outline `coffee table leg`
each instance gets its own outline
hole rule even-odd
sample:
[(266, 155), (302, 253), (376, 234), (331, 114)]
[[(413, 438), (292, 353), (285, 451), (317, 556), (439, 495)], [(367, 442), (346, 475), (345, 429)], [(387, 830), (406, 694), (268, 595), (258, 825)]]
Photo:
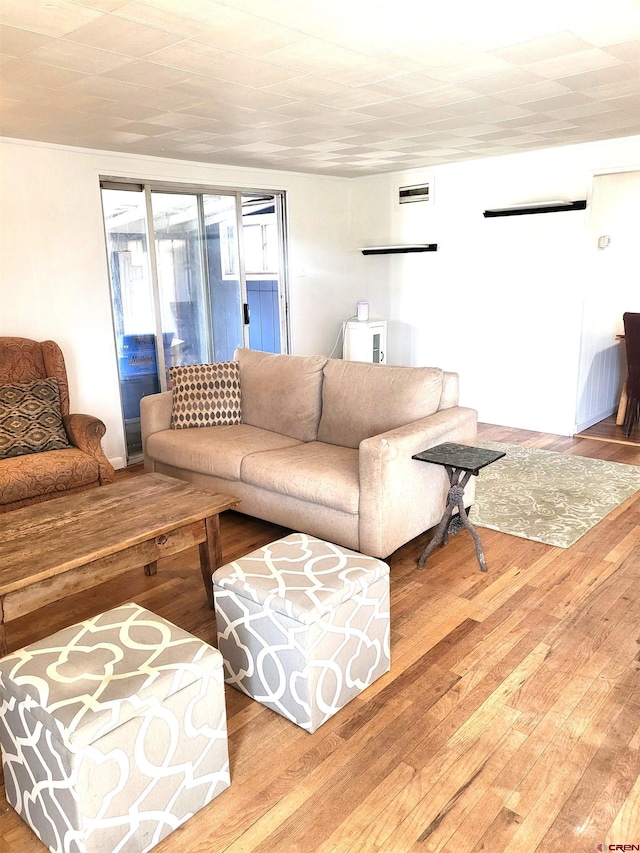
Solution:
[(205, 519), (206, 535), (206, 540), (199, 545), (200, 561), (200, 566), (208, 602), (211, 609), (214, 609), (213, 586), (212, 573), (221, 565), (222, 559), (222, 554), (220, 538), (220, 530), (219, 515), (215, 515)]

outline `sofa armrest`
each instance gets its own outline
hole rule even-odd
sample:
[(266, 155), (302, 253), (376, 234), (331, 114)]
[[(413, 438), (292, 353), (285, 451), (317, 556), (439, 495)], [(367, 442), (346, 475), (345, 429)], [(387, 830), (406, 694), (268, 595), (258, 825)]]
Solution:
[[(454, 407), (439, 411), (425, 418), (362, 441), (359, 447), (360, 501), (360, 551), (373, 556), (386, 557), (398, 547), (436, 524), (442, 515), (449, 484), (445, 469), (441, 466), (432, 465), (412, 459), (412, 454), (444, 442), (474, 444), (477, 434), (477, 411), (464, 407)], [(465, 492), (465, 502), (468, 506), (473, 500), (474, 483), (470, 482)]]
[(152, 472), (154, 468), (153, 461), (147, 456), (146, 447), (148, 437), (154, 433), (170, 429), (173, 394), (172, 390), (142, 397), (140, 401), (142, 447), (144, 459), (144, 467), (147, 472)]
[(68, 437), (71, 444), (92, 457), (97, 461), (99, 468), (99, 480), (101, 485), (113, 482), (115, 478), (115, 472), (111, 464), (106, 457), (101, 446), (101, 440), (106, 431), (106, 426), (101, 420), (95, 417), (83, 414), (71, 414), (63, 417), (63, 423)]

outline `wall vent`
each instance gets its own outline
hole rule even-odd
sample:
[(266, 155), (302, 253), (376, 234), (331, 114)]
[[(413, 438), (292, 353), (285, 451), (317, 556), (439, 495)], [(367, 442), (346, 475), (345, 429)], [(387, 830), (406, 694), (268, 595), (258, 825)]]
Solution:
[(430, 183), (424, 183), (419, 185), (403, 186), (399, 187), (399, 204), (418, 202), (428, 202), (431, 200), (430, 187)]

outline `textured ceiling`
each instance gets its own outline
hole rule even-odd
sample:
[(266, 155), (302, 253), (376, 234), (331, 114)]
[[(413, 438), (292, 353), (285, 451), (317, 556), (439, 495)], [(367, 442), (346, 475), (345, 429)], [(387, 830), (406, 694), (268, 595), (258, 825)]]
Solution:
[(357, 176), (602, 139), (640, 134), (640, 0), (327, 0), (0, 0), (1, 135), (47, 142), (208, 162), (347, 176)]

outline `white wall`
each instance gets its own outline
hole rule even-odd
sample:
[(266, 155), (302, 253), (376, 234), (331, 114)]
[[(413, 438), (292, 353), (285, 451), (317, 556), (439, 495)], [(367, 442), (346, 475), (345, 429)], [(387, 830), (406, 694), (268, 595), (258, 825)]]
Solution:
[(72, 410), (94, 414), (106, 422), (105, 451), (116, 465), (124, 464), (125, 452), (99, 183), (100, 175), (134, 177), (142, 180), (179, 181), (208, 185), (287, 190), (289, 202), (290, 305), (293, 352), (299, 354), (330, 353), (342, 318), (350, 313), (360, 294), (352, 275), (353, 254), (348, 251), (349, 181), (340, 179), (261, 170), (242, 169), (4, 140), (0, 144), (2, 171), (0, 185), (0, 334), (57, 340), (65, 355), (70, 383)]
[[(588, 313), (583, 326), (583, 299), (595, 276), (589, 245), (589, 211), (484, 219), (483, 210), (548, 199), (590, 199), (594, 173), (621, 168), (637, 168), (640, 164), (640, 137), (629, 138), (440, 166), (429, 170), (359, 179), (353, 185), (353, 238), (358, 275), (367, 285), (370, 298), (389, 319), (389, 363), (435, 365), (460, 372), (462, 403), (478, 408), (481, 421), (546, 432), (572, 435), (576, 425), (580, 352), (592, 335)], [(438, 242), (438, 252), (412, 255), (361, 256), (355, 247), (409, 242)], [(398, 185), (420, 183), (428, 177), (434, 181), (434, 203), (397, 205), (396, 198)], [(637, 267), (627, 271), (637, 279)]]
[[(590, 274), (585, 281), (583, 324), (585, 331), (581, 344), (576, 421), (580, 430), (584, 429), (608, 416), (617, 409), (621, 388), (626, 376), (626, 356), (624, 342), (615, 342), (615, 335), (623, 331), (623, 312), (628, 311), (640, 312), (640, 229), (638, 225), (640, 213), (640, 171), (595, 176), (594, 180), (589, 228), (588, 262)], [(597, 247), (600, 236), (608, 236), (612, 241), (605, 250)]]

